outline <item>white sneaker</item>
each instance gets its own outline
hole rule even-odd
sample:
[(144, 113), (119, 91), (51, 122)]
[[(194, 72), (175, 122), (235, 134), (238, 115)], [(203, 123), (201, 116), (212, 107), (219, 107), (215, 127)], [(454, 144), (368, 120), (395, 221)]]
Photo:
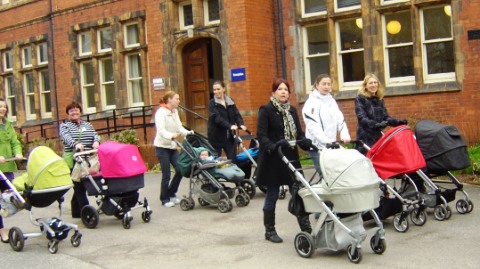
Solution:
[(165, 207), (174, 207), (175, 205), (175, 203), (171, 201), (168, 201), (170, 202), (166, 202), (166, 203), (162, 205)]
[(170, 200), (170, 202), (172, 202), (176, 205), (177, 205), (181, 202), (180, 201), (177, 197), (171, 197)]

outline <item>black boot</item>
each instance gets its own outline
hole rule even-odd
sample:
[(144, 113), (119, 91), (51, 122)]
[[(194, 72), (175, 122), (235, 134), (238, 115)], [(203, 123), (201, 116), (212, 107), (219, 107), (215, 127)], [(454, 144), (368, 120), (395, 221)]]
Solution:
[(275, 229), (275, 214), (274, 210), (264, 210), (264, 225), (266, 230), (265, 237), (266, 240), (276, 243), (280, 243), (284, 241), (278, 236), (278, 235)]
[(308, 214), (300, 216), (297, 216), (297, 220), (301, 231), (306, 232), (310, 234), (312, 233), (312, 230)]

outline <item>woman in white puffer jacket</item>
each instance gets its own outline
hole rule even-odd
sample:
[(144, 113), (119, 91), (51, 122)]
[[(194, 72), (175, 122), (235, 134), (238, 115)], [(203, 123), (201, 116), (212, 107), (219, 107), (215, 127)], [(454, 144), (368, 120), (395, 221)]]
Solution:
[[(335, 100), (331, 94), (331, 80), (329, 76), (325, 74), (320, 74), (315, 81), (314, 87), (302, 109), (302, 114), (306, 127), (306, 137), (312, 140), (312, 142), (320, 151), (326, 147), (326, 144), (337, 141), (337, 132), (340, 133), (340, 139), (345, 143), (349, 143), (351, 139), (349, 133), (343, 114), (340, 110)], [(309, 151), (310, 156), (318, 173), (321, 174), (319, 163), (319, 151)]]

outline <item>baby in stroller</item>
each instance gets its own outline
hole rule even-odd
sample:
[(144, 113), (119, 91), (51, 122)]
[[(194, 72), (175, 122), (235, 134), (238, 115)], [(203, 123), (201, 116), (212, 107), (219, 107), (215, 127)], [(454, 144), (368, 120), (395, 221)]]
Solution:
[[(72, 246), (77, 247), (81, 244), (82, 235), (79, 231), (76, 225), (64, 222), (60, 219), (61, 213), (61, 204), (63, 201), (63, 196), (68, 190), (72, 188), (72, 182), (70, 176), (70, 171), (65, 161), (49, 148), (44, 146), (39, 146), (32, 150), (29, 157), (27, 167), (27, 173), (15, 178), (11, 184), (0, 171), (0, 180), (4, 180), (9, 187), (9, 190), (2, 193), (1, 205), (2, 216), (11, 216), (23, 209), (28, 209), (31, 223), (40, 228), (40, 232), (34, 233), (23, 233), (21, 229), (17, 227), (12, 227), (9, 232), (9, 242), (12, 249), (18, 252), (24, 249), (24, 243), (27, 238), (40, 236), (45, 233), (48, 240), (48, 251), (53, 254), (57, 252), (59, 243), (68, 236), (70, 229), (75, 231), (71, 238), (71, 242)], [(48, 207), (56, 201), (59, 203), (60, 212), (58, 217), (48, 218), (33, 218), (32, 208), (41, 208)]]

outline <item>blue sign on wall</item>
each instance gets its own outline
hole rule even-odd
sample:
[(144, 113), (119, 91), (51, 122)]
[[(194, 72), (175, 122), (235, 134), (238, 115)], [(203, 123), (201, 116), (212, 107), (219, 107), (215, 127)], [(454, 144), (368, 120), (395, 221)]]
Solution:
[(245, 68), (237, 68), (235, 69), (231, 69), (231, 81), (233, 82), (246, 80), (246, 75)]

